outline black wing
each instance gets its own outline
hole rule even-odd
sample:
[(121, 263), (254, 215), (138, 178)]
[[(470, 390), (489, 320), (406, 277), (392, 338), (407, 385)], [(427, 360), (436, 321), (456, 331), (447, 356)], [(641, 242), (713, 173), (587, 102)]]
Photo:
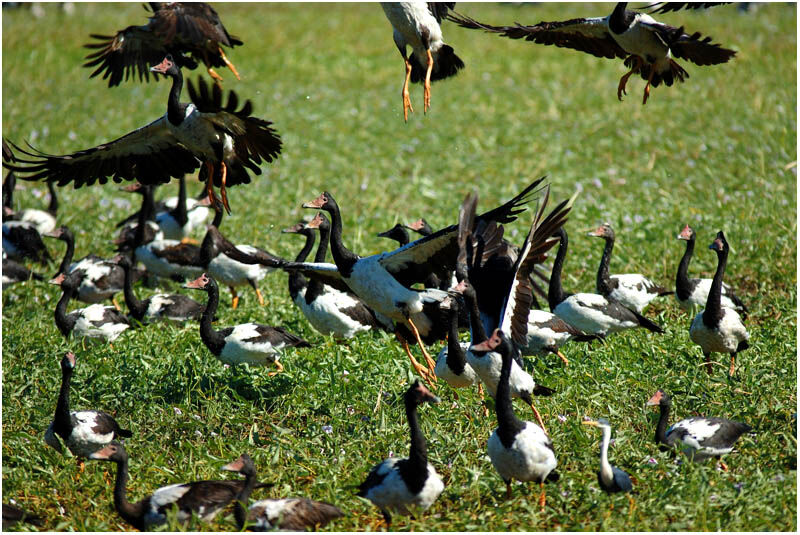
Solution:
[[(87, 61), (82, 65), (88, 68), (97, 68), (91, 73), (90, 78), (95, 77), (102, 74), (102, 79), (108, 79), (108, 87), (118, 86), (122, 81), (138, 77), (139, 81), (149, 82), (151, 73), (157, 81), (158, 75), (149, 71), (150, 67), (160, 62), (171, 51), (166, 49), (162, 39), (148, 26), (130, 26), (112, 36), (107, 35), (91, 34), (91, 38), (98, 41), (84, 45), (85, 48), (98, 50), (84, 57)], [(180, 61), (180, 52), (176, 51), (175, 57)]]
[[(345, 515), (340, 509), (326, 502), (320, 502), (304, 498), (295, 498), (289, 500), (284, 509), (279, 516), (282, 519), (277, 523), (276, 527), (281, 530), (304, 531), (308, 528), (315, 528), (324, 526), (332, 520)], [(262, 509), (261, 515), (265, 513)]]
[(428, 2), (427, 5), (429, 11), (440, 24), (443, 19), (447, 17), (448, 11), (454, 9), (456, 2)]
[(517, 23), (513, 26), (493, 26), (481, 23), (469, 17), (453, 12), (446, 17), (460, 26), (470, 29), (479, 29), (513, 39), (523, 39), (539, 44), (568, 48), (591, 54), (597, 57), (612, 59), (616, 58), (625, 59), (628, 55), (616, 42), (608, 32), (608, 17), (584, 18), (571, 19), (566, 21), (546, 22), (541, 22), (533, 26), (527, 26)]
[(653, 9), (649, 13), (653, 14), (658, 13), (662, 13), (675, 12), (681, 10), (690, 10), (705, 9), (716, 6), (730, 4), (733, 2), (657, 2), (641, 8), (641, 10)]
[(275, 327), (259, 324), (255, 324), (259, 336), (247, 339), (245, 341), (258, 344), (267, 342), (274, 346), (279, 344), (283, 344), (290, 347), (310, 347), (309, 343), (303, 339), (289, 332), (285, 329), (281, 327)]

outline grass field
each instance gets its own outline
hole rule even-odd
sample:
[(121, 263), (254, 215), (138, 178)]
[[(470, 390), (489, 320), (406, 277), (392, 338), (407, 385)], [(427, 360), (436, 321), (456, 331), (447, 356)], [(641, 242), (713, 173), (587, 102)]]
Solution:
[[(562, 479), (548, 488), (548, 507), (540, 513), (534, 486), (515, 485), (511, 501), (485, 452), (496, 419), (483, 417), (477, 394), (438, 387), (444, 403), (420, 409), (430, 457), (447, 486), (437, 502), (417, 520), (397, 517), (392, 529), (405, 531), (476, 530), (797, 530), (796, 166), (796, 8), (782, 4), (763, 5), (744, 15), (731, 5), (706, 12), (662, 15), (666, 22), (702, 32), (739, 52), (730, 64), (702, 68), (682, 61), (692, 77), (680, 86), (654, 88), (647, 106), (640, 105), (644, 80), (631, 78), (625, 102), (614, 95), (623, 64), (570, 51), (517, 42), (445, 25), (445, 37), (468, 66), (456, 79), (434, 84), (430, 113), (422, 115), (422, 87), (411, 88), (415, 113), (403, 124), (399, 98), (404, 68), (382, 10), (375, 4), (221, 4), (217, 8), (229, 31), (246, 43), (228, 54), (243, 76), (240, 82), (224, 70), (225, 87), (254, 102), (255, 115), (273, 120), (284, 142), (283, 154), (253, 184), (229, 190), (234, 214), (221, 227), (227, 237), (294, 257), (301, 240), (278, 232), (308, 213), (299, 205), (328, 189), (343, 207), (346, 245), (364, 255), (392, 247), (375, 233), (422, 216), (437, 228), (455, 222), (463, 195), (477, 188), (484, 209), (510, 197), (532, 180), (547, 173), (556, 201), (581, 191), (567, 227), (572, 239), (563, 282), (568, 291), (592, 291), (602, 242), (584, 236), (590, 227), (609, 220), (618, 234), (611, 272), (639, 272), (670, 285), (685, 245), (674, 238), (687, 222), (699, 232), (691, 274), (712, 276), (717, 257), (706, 247), (721, 228), (732, 246), (726, 277), (750, 308), (751, 348), (739, 356), (737, 378), (728, 381), (724, 364), (710, 378), (700, 366), (703, 356), (687, 335), (691, 317), (667, 298), (647, 310), (667, 331), (661, 336), (636, 331), (611, 336), (605, 345), (565, 347), (569, 368), (549, 357), (530, 360), (535, 378), (558, 392), (537, 402), (553, 439)], [(407, 455), (409, 435), (400, 396), (414, 376), (394, 338), (376, 332), (340, 345), (315, 333), (288, 298), (285, 274), (273, 272), (260, 285), (270, 304), (262, 308), (248, 290), (234, 312), (224, 291), (218, 326), (252, 321), (285, 326), (311, 341), (314, 347), (284, 355), (285, 373), (269, 378), (265, 369), (224, 368), (201, 343), (196, 323), (181, 328), (153, 325), (127, 332), (112, 346), (86, 348), (62, 338), (52, 319), (59, 288), (33, 281), (2, 292), (2, 495), (45, 517), (45, 530), (110, 531), (130, 529), (113, 511), (107, 464), (89, 463), (78, 480), (74, 461), (45, 446), (42, 436), (52, 417), (60, 380), (59, 359), (68, 348), (79, 355), (72, 393), (73, 407), (105, 409), (135, 433), (126, 443), (131, 457), (131, 500), (169, 483), (226, 477), (218, 469), (246, 450), (273, 487), (253, 497), (305, 496), (334, 503), (348, 513), (329, 530), (368, 530), (377, 528), (378, 510), (352, 493), (371, 467), (389, 455)], [(3, 136), (57, 154), (87, 148), (121, 135), (165, 113), (168, 84), (127, 84), (111, 90), (81, 67), (88, 33), (106, 33), (146, 21), (140, 3), (76, 5), (71, 17), (48, 5), (43, 19), (33, 19), (27, 9), (3, 9)], [(722, 416), (751, 423), (757, 434), (741, 438), (725, 473), (707, 465), (678, 464), (653, 443), (657, 414), (643, 405), (659, 386), (673, 394), (675, 419), (695, 414)], [(110, 256), (113, 223), (136, 208), (115, 184), (78, 190), (63, 188), (59, 219), (77, 234), (76, 259), (90, 252)], [(625, 496), (606, 496), (596, 484), (599, 434), (579, 424), (584, 417), (608, 417), (615, 429), (611, 460), (634, 475), (637, 507), (630, 512)], [(488, 23), (534, 22), (609, 13), (611, 4), (514, 6), (461, 4), (462, 11)], [(15, 200), (20, 207), (43, 207), (44, 185), (24, 183)], [(225, 513), (213, 525), (193, 524), (194, 529), (233, 529), (232, 515)], [(508, 231), (520, 243), (530, 219), (525, 214)], [(48, 240), (53, 255), (61, 259), (64, 245)], [(525, 405), (516, 406), (518, 416), (533, 419)], [(174, 195), (173, 185), (158, 194)]]

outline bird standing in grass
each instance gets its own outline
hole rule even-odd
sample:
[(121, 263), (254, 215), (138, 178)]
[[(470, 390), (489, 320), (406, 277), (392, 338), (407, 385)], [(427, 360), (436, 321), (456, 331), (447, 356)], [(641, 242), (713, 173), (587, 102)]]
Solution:
[[(465, 64), (455, 53), (451, 46), (444, 44), (440, 23), (448, 11), (454, 7), (455, 2), (430, 2), (412, 1), (410, 2), (381, 2), (382, 7), (393, 28), (394, 41), (404, 60), (405, 66), (405, 76), (402, 93), (404, 121), (408, 119), (408, 111), (413, 112), (407, 84), (422, 82), (424, 87), (424, 113), (430, 108), (431, 82), (454, 76)], [(412, 52), (410, 56), (406, 52), (407, 46), (411, 46)]]
[[(608, 459), (608, 451), (611, 434), (611, 426), (607, 419), (601, 419), (595, 420), (584, 420), (581, 424), (597, 427), (602, 431), (602, 438), (600, 456), (600, 469), (597, 474), (600, 487), (607, 493), (627, 493), (632, 491), (633, 487), (629, 474), (623, 470), (615, 466), (611, 465)], [(633, 500), (629, 497), (631, 508), (633, 508)]]
[(644, 91), (643, 104), (647, 102), (651, 87), (658, 87), (662, 82), (669, 87), (676, 81), (681, 82), (690, 75), (672, 58), (686, 59), (701, 66), (725, 63), (735, 56), (736, 52), (711, 43), (711, 37), (702, 38), (700, 33), (686, 34), (683, 27), (678, 28), (658, 22), (649, 15), (627, 9), (627, 2), (619, 2), (608, 17), (580, 18), (554, 22), (541, 22), (530, 27), (517, 23), (513, 26), (494, 26), (483, 24), (463, 15), (448, 13), (447, 18), (465, 28), (482, 30), (514, 39), (523, 39), (539, 44), (570, 48), (602, 58), (621, 59), (630, 70), (620, 80), (617, 91), (618, 100), (622, 100), (622, 95), (626, 93), (626, 84), (631, 75), (638, 73), (647, 81)]

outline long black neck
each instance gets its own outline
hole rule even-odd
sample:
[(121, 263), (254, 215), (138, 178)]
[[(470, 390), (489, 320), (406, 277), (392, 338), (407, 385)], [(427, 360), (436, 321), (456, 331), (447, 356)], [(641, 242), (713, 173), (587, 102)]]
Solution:
[(72, 262), (74, 254), (74, 250), (75, 246), (74, 241), (74, 236), (69, 232), (64, 232), (61, 239), (65, 242), (66, 246), (66, 250), (63, 258), (58, 270), (58, 274), (64, 274), (66, 275)]
[[(294, 300), (302, 289), (307, 288), (309, 283), (307, 278), (298, 270), (295, 270), (290, 272), (288, 279), (288, 285), (290, 294), (293, 300)], [(303, 247), (298, 254), (295, 259), (296, 262), (305, 262), (313, 247), (315, 240), (315, 233), (309, 229), (302, 232), (306, 239)]]
[[(215, 241), (210, 232), (207, 231), (201, 244), (199, 255), (199, 261), (200, 265), (206, 268), (213, 259), (217, 256), (218, 252)], [(222, 220), (224, 211), (221, 209), (215, 211), (215, 215), (211, 225), (215, 226), (218, 230)]]
[(722, 318), (721, 295), (724, 272), (727, 264), (728, 250), (726, 245), (722, 251), (717, 251), (718, 263), (716, 271), (709, 291), (705, 310), (703, 313), (703, 323), (707, 326), (713, 328), (717, 327)]
[(212, 353), (219, 356), (225, 344), (224, 337), (212, 327), (212, 321), (216, 313), (219, 301), (219, 291), (216, 282), (211, 279), (207, 290), (208, 296), (208, 301), (200, 321), (200, 334), (203, 341)]
[(548, 301), (551, 312), (566, 298), (562, 286), (561, 278), (563, 266), (567, 251), (568, 245), (568, 238), (566, 232), (562, 228), (558, 233), (560, 240), (559, 248), (553, 265), (549, 283), (548, 296)]
[(54, 419), (54, 431), (65, 440), (69, 436), (71, 431), (70, 418), (69, 403), (70, 383), (73, 370), (71, 368), (62, 366), (62, 381), (56, 407)]
[(614, 245), (614, 237), (605, 238), (605, 245), (597, 274), (596, 285), (598, 292), (602, 295), (607, 295), (611, 292), (610, 283), (609, 264)]
[(349, 277), (353, 266), (358, 260), (358, 256), (344, 246), (342, 239), (342, 222), (338, 205), (333, 201), (333, 208), (328, 211), (331, 216), (331, 229), (330, 242), (332, 255), (335, 263), (342, 276)]
[(66, 311), (67, 305), (74, 293), (74, 289), (72, 288), (62, 287), (62, 295), (57, 304), (55, 311), (55, 322), (60, 331), (65, 337), (69, 335), (76, 323), (77, 319), (67, 314)]
[(57, 196), (54, 184), (51, 180), (47, 184), (50, 196), (48, 207), (46, 211), (55, 217), (57, 213), (59, 205)]
[(9, 208), (13, 210), (13, 192), (15, 187), (16, 181), (15, 173), (13, 171), (9, 171), (4, 181), (2, 186), (3, 192), (3, 206)]
[(471, 331), (471, 344), (478, 344), (483, 342), (488, 339), (488, 336), (481, 318), (480, 312), (478, 307), (477, 298), (473, 291), (471, 292), (464, 292), (464, 300), (468, 307)]
[(518, 432), (525, 428), (525, 423), (517, 418), (514, 412), (511, 399), (510, 378), (513, 357), (510, 352), (512, 348), (506, 348), (502, 353), (502, 365), (500, 377), (496, 393), (495, 401), (496, 413), (498, 421), (497, 433), (503, 445), (507, 448), (511, 447)]
[(408, 462), (409, 469), (405, 471), (404, 478), (406, 483), (410, 490), (416, 494), (424, 487), (424, 483), (427, 478), (427, 446), (425, 438), (419, 426), (417, 415), (417, 403), (413, 401), (407, 400), (405, 404), (407, 418), (409, 423), (411, 440), (410, 450)]
[(448, 319), (449, 323), (448, 332), (448, 351), (446, 359), (447, 366), (458, 375), (462, 374), (466, 366), (466, 356), (464, 350), (459, 342), (458, 321), (459, 309), (454, 299), (448, 314)]
[(137, 220), (137, 225), (134, 240), (134, 250), (145, 243), (145, 233), (147, 221), (153, 219), (155, 207), (154, 200), (154, 194), (152, 186), (145, 185), (142, 194), (142, 203)]
[(245, 525), (247, 513), (246, 507), (251, 493), (257, 483), (257, 475), (255, 471), (251, 471), (245, 474), (245, 482), (242, 489), (235, 499), (234, 508), (234, 516), (239, 530), (241, 531)]
[(689, 286), (688, 270), (693, 254), (695, 242), (695, 237), (693, 236), (687, 241), (685, 251), (680, 261), (678, 268), (676, 279), (676, 295), (682, 300), (688, 299), (691, 293)]
[(132, 267), (130, 263), (123, 263), (119, 265), (123, 269), (124, 275), (123, 293), (125, 301), (133, 317), (140, 321), (143, 319), (148, 305), (144, 302), (138, 299), (132, 289)]
[(127, 457), (121, 460), (116, 461), (117, 467), (113, 496), (115, 509), (122, 518), (136, 528), (142, 531), (145, 527), (144, 522), (144, 511), (142, 505), (144, 505), (144, 501), (136, 504), (132, 504), (128, 501), (126, 487), (128, 480), (128, 460)]
[(627, 2), (619, 2), (615, 7), (609, 18), (608, 25), (612, 32), (616, 34), (620, 34), (625, 32), (633, 21), (634, 13), (626, 10)]
[[(320, 238), (320, 242), (314, 258), (314, 262), (319, 263), (325, 262), (330, 238), (330, 226), (326, 224), (319, 227)], [(324, 285), (320, 280), (312, 279), (309, 283), (306, 293), (305, 298), (308, 304), (312, 303), (318, 297), (323, 293)]]
[(184, 110), (180, 104), (180, 98), (183, 82), (183, 77), (181, 69), (177, 69), (175, 74), (172, 74), (173, 81), (169, 96), (168, 102), (167, 117), (170, 123), (174, 125), (178, 125), (182, 123), (184, 119)]
[(186, 206), (186, 194), (185, 175), (180, 177), (179, 182), (179, 188), (178, 201), (176, 207), (171, 213), (173, 217), (181, 227), (185, 226), (188, 221), (188, 216)]
[(669, 402), (660, 404), (660, 415), (656, 430), (655, 438), (657, 443), (666, 445), (670, 445), (666, 437), (666, 431), (668, 424), (669, 415), (671, 406)]

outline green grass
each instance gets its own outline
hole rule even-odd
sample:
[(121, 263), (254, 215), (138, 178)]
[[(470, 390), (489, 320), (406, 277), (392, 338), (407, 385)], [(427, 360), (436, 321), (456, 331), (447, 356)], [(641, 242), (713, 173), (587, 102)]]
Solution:
[[(717, 259), (706, 247), (721, 228), (733, 247), (726, 277), (750, 307), (751, 348), (739, 357), (738, 379), (728, 382), (723, 365), (709, 378), (700, 366), (703, 357), (687, 336), (691, 318), (670, 299), (654, 304), (647, 313), (666, 327), (662, 336), (635, 331), (611, 336), (606, 345), (565, 347), (570, 367), (548, 357), (533, 360), (535, 377), (558, 393), (538, 402), (553, 437), (562, 479), (548, 488), (548, 509), (538, 511), (535, 486), (515, 485), (513, 500), (504, 501), (504, 486), (486, 456), (486, 442), (497, 421), (483, 417), (476, 393), (437, 389), (444, 402), (420, 411), (432, 462), (447, 483), (444, 493), (429, 511), (415, 520), (398, 518), (394, 530), (796, 530), (796, 166), (796, 10), (783, 4), (764, 5), (744, 16), (728, 5), (706, 13), (665, 14), (663, 21), (700, 31), (739, 52), (731, 64), (701, 68), (682, 61), (692, 77), (680, 86), (655, 88), (646, 107), (641, 105), (642, 80), (631, 78), (627, 100), (618, 103), (614, 93), (623, 65), (572, 51), (541, 47), (447, 26), (445, 36), (468, 66), (456, 79), (434, 84), (430, 114), (422, 116), (422, 88), (411, 88), (415, 112), (404, 126), (399, 104), (403, 70), (387, 21), (378, 5), (218, 5), (226, 27), (246, 43), (229, 54), (244, 78), (239, 83), (225, 70), (225, 87), (253, 101), (256, 115), (273, 120), (285, 143), (282, 155), (252, 184), (229, 191), (234, 214), (222, 227), (228, 237), (293, 257), (301, 240), (278, 232), (307, 213), (299, 205), (326, 189), (335, 195), (344, 211), (346, 244), (363, 255), (391, 247), (375, 233), (424, 215), (436, 228), (456, 221), (460, 199), (475, 187), (485, 209), (513, 195), (534, 178), (548, 174), (556, 201), (581, 188), (568, 228), (572, 241), (565, 272), (566, 289), (591, 290), (602, 244), (583, 235), (591, 226), (609, 220), (619, 236), (611, 272), (640, 272), (666, 284), (671, 282), (684, 245), (674, 237), (688, 221), (700, 235), (691, 273), (710, 277)], [(65, 349), (76, 350), (79, 360), (73, 384), (73, 407), (107, 409), (132, 431), (130, 496), (134, 500), (167, 483), (226, 477), (218, 468), (247, 450), (272, 488), (253, 497), (306, 496), (338, 504), (348, 515), (327, 529), (358, 530), (374, 528), (378, 510), (351, 493), (370, 468), (389, 454), (406, 455), (409, 441), (400, 395), (412, 378), (407, 360), (390, 336), (371, 333), (341, 345), (317, 335), (288, 299), (285, 274), (272, 273), (261, 284), (270, 306), (259, 307), (252, 292), (244, 292), (239, 309), (232, 312), (224, 295), (219, 325), (254, 321), (285, 326), (310, 340), (314, 347), (283, 356), (286, 372), (270, 379), (263, 368), (225, 369), (201, 343), (196, 327), (149, 326), (126, 333), (111, 347), (86, 348), (62, 338), (52, 320), (59, 289), (41, 282), (18, 285), (3, 292), (3, 496), (45, 516), (47, 530), (129, 530), (114, 512), (104, 474), (111, 466), (91, 462), (77, 481), (74, 461), (45, 446), (42, 437), (51, 419), (60, 378), (58, 362)], [(80, 66), (88, 33), (104, 33), (146, 20), (140, 4), (76, 4), (72, 17), (46, 5), (46, 17), (32, 20), (27, 10), (3, 10), (3, 136), (59, 155), (109, 141), (164, 114), (168, 85), (129, 83), (111, 90)], [(698, 414), (723, 416), (751, 423), (758, 433), (741, 439), (725, 474), (708, 465), (677, 464), (652, 442), (657, 413), (645, 409), (644, 402), (660, 386), (673, 394), (676, 418)], [(108, 201), (128, 198), (112, 184), (78, 190), (63, 188), (60, 221), (76, 231), (78, 257), (91, 252), (110, 256), (113, 222), (129, 211)], [(636, 477), (636, 509), (630, 514), (626, 497), (607, 497), (597, 486), (598, 434), (579, 423), (586, 416), (610, 418), (616, 439), (610, 457)], [(488, 23), (534, 22), (608, 13), (611, 5), (541, 5), (534, 7), (461, 4), (462, 11)], [(18, 206), (41, 206), (43, 185), (22, 183)], [(232, 516), (224, 515), (201, 529), (232, 529)], [(524, 215), (508, 232), (520, 243), (529, 218)], [(60, 258), (64, 246), (50, 241), (51, 251)], [(517, 405), (518, 415), (531, 420), (531, 411)]]

